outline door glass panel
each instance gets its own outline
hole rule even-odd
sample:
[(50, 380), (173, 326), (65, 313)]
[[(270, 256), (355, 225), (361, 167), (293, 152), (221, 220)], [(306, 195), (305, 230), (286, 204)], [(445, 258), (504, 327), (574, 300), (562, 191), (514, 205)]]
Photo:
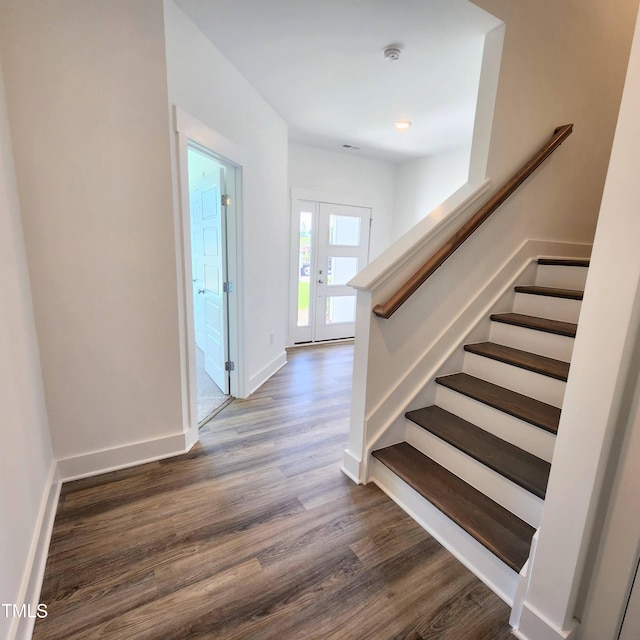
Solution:
[(329, 257), (327, 271), (327, 285), (344, 285), (358, 273), (358, 257)]
[(361, 220), (359, 217), (345, 216), (331, 214), (329, 217), (329, 245), (356, 246), (360, 245), (360, 230)]
[(304, 327), (309, 326), (310, 316), (310, 284), (311, 262), (312, 230), (313, 214), (310, 212), (300, 212), (299, 243), (298, 286), (298, 304), (297, 327)]
[(356, 300), (355, 296), (328, 296), (326, 299), (326, 324), (350, 323), (355, 321), (355, 304)]

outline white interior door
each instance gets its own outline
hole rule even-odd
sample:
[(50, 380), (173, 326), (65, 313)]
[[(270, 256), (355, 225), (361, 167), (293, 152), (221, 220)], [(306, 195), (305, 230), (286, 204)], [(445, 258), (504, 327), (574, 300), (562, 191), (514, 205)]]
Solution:
[(196, 346), (204, 352), (205, 348), (205, 312), (204, 297), (200, 294), (204, 293), (204, 250), (202, 236), (202, 191), (198, 188), (190, 193), (191, 238), (192, 256), (192, 269), (194, 312), (195, 338)]
[(355, 332), (355, 312), (356, 292), (345, 284), (368, 263), (369, 236), (371, 208), (302, 200), (296, 200), (293, 207), (292, 226), (292, 262), (290, 339), (292, 343), (300, 343), (353, 337)]
[(228, 360), (227, 295), (224, 290), (226, 279), (226, 209), (222, 202), (222, 196), (225, 192), (226, 167), (214, 158), (195, 149), (189, 148), (189, 165), (194, 305), (194, 317), (196, 346), (204, 352), (205, 371), (223, 393), (229, 394), (229, 375), (225, 365)]
[(227, 298), (223, 287), (225, 280), (226, 265), (225, 228), (223, 210), (221, 199), (221, 186), (224, 187), (224, 168), (220, 168), (220, 184), (203, 192), (203, 220), (205, 312), (205, 371), (225, 394), (229, 394), (229, 377), (225, 367), (228, 357), (228, 342), (226, 338)]

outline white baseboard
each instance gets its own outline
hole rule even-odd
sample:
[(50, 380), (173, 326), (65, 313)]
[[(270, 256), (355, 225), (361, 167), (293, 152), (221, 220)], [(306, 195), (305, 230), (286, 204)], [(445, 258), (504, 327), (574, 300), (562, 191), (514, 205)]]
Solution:
[[(20, 591), (21, 598), (17, 605), (25, 604), (29, 606), (31, 611), (35, 611), (38, 605), (48, 554), (49, 546), (60, 494), (61, 483), (58, 473), (57, 465), (54, 460), (51, 465), (37, 520)], [(29, 640), (32, 636), (35, 619), (27, 617), (15, 617), (7, 638), (11, 640)]]
[(341, 469), (344, 474), (357, 484), (362, 484), (363, 482), (360, 476), (361, 464), (361, 460), (357, 459), (348, 449), (344, 451), (343, 462)]
[(185, 433), (185, 453), (189, 451), (195, 444), (199, 440), (198, 425), (196, 425), (189, 428)]
[[(197, 430), (189, 432), (78, 456), (52, 462), (47, 482), (47, 488), (44, 493), (23, 578), (18, 605), (29, 605), (31, 611), (36, 611), (39, 601), (62, 482), (100, 474), (182, 454), (189, 450), (197, 440)], [(36, 618), (24, 617), (15, 617), (8, 635), (8, 640), (29, 640), (32, 635)]]
[(188, 451), (193, 444), (193, 434), (190, 432), (182, 433), (105, 450), (80, 455), (63, 459), (58, 461), (58, 470), (62, 481), (68, 481), (88, 477), (179, 455)]
[(579, 627), (577, 620), (574, 620), (569, 629), (561, 629), (548, 620), (539, 612), (525, 601), (522, 611), (518, 628), (512, 631), (513, 635), (521, 640), (570, 640), (575, 638)]
[(252, 394), (280, 369), (287, 363), (287, 355), (285, 350), (256, 374), (250, 377), (248, 386), (249, 390), (248, 397)]

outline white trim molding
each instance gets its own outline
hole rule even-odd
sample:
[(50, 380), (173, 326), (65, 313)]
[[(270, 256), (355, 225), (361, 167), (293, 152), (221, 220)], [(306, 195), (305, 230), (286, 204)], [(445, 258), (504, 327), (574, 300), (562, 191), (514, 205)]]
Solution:
[(521, 640), (570, 640), (576, 637), (576, 632), (578, 628), (578, 623), (575, 619), (567, 630), (558, 628), (530, 605), (525, 602), (521, 614), (520, 623), (517, 629), (513, 629), (512, 634)]
[(352, 452), (346, 449), (343, 456), (343, 464), (340, 470), (356, 484), (361, 484), (360, 478), (365, 476), (364, 475), (361, 470), (362, 464), (362, 460), (358, 459)]
[(287, 363), (287, 356), (286, 351), (284, 351), (258, 372), (250, 377), (248, 387), (250, 390), (247, 397), (253, 393), (280, 369)]
[[(57, 464), (53, 461), (50, 468), (38, 515), (20, 591), (20, 604), (25, 604), (29, 606), (31, 611), (35, 611), (38, 605), (42, 586), (52, 532), (59, 500), (61, 485)], [(10, 629), (8, 638), (12, 640), (29, 640), (32, 636), (35, 619), (27, 617), (15, 617)]]
[(303, 189), (292, 187), (290, 191), (292, 201), (297, 200), (303, 200), (328, 203), (333, 204), (339, 204), (374, 209), (376, 204), (374, 199), (367, 199), (366, 197), (328, 191)]
[(82, 478), (89, 477), (176, 456), (188, 452), (193, 443), (192, 433), (188, 432), (140, 442), (66, 458), (58, 461), (58, 467), (61, 480), (65, 482)]

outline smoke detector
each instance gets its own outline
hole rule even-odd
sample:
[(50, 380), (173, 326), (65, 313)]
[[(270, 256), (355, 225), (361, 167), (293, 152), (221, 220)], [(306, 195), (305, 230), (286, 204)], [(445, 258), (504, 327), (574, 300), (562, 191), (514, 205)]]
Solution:
[(393, 44), (388, 46), (383, 49), (383, 55), (386, 61), (390, 62), (393, 61), (397, 61), (401, 55), (402, 49), (400, 45)]

